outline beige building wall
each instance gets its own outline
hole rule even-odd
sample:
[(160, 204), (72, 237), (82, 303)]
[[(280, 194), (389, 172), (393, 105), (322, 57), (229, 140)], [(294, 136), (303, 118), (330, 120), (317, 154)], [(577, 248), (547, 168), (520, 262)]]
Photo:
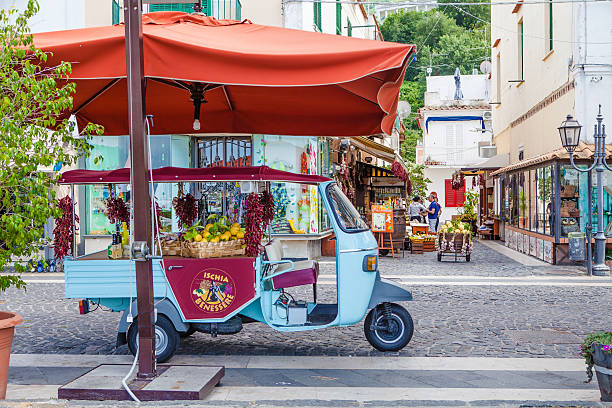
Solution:
[(282, 0), (241, 0), (242, 8), (242, 19), (250, 19), (254, 24), (268, 25), (282, 27), (283, 25)]
[[(91, 27), (106, 26), (112, 24), (112, 0), (85, 0), (85, 27)], [(121, 20), (123, 20), (123, 10), (120, 11)]]
[[(509, 153), (511, 163), (518, 161), (518, 151), (520, 146), (524, 146), (524, 160), (560, 147), (560, 143), (557, 128), (567, 114), (574, 114), (574, 88), (563, 90), (564, 85), (574, 82), (567, 64), (572, 54), (572, 4), (554, 3), (552, 15), (553, 25), (553, 50), (549, 51), (549, 24), (547, 18), (549, 11), (549, 4), (506, 5), (494, 7), (492, 13), (492, 98), (496, 104), (493, 113), (494, 142), (498, 147), (498, 153)], [(521, 38), (519, 24), (522, 24), (523, 72), (521, 77), (520, 58)]]

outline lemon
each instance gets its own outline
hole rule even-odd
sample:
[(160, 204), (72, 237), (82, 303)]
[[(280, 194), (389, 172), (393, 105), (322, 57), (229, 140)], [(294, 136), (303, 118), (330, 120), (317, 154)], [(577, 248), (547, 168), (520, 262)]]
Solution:
[(238, 231), (236, 235), (237, 238), (239, 239), (243, 239), (245, 235), (244, 231)]
[(218, 236), (213, 238), (208, 242), (217, 243), (221, 240), (220, 239)]
[(205, 230), (202, 235), (203, 235), (204, 238), (208, 238), (211, 235), (209, 231)]
[(203, 238), (204, 237), (200, 234), (197, 234), (195, 237), (195, 241), (197, 242), (201, 242)]
[(206, 225), (205, 230), (207, 231), (211, 230), (210, 229), (213, 225), (214, 224), (210, 224), (210, 223)]

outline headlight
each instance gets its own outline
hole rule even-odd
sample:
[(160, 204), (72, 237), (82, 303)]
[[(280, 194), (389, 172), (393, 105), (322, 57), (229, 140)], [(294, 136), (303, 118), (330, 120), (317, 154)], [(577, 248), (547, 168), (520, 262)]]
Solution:
[(375, 255), (368, 255), (364, 257), (363, 264), (363, 270), (367, 272), (372, 272), (377, 270), (377, 258), (379, 258)]

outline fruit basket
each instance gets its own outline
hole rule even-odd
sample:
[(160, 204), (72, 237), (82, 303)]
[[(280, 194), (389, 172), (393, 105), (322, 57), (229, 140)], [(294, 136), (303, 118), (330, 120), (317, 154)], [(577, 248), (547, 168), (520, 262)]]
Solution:
[(444, 256), (453, 257), (455, 262), (457, 261), (459, 257), (465, 257), (466, 262), (470, 261), (472, 250), (472, 246), (470, 226), (459, 221), (449, 221), (443, 225), (436, 238), (435, 245), (436, 249), (438, 252), (438, 261), (441, 261)]
[[(245, 256), (245, 246), (244, 242), (245, 230), (239, 223), (227, 224), (227, 217), (221, 217), (214, 223), (210, 222), (205, 226), (201, 226), (199, 221), (187, 229), (183, 236), (181, 251), (182, 256), (197, 258), (212, 258), (238, 256)], [(209, 221), (217, 218), (214, 216), (209, 217)]]

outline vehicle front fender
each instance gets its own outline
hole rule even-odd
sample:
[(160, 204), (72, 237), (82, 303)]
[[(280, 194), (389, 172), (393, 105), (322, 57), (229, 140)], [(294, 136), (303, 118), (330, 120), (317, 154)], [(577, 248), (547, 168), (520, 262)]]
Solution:
[(368, 308), (369, 309), (373, 308), (382, 303), (387, 302), (410, 301), (413, 299), (410, 291), (403, 288), (396, 282), (382, 278), (377, 274)]
[[(188, 331), (189, 326), (183, 322), (179, 313), (175, 306), (167, 299), (165, 299), (155, 305), (158, 315), (165, 315), (172, 323), (177, 332), (183, 333)], [(118, 326), (118, 333), (126, 333), (128, 330), (131, 323), (126, 320), (129, 313), (130, 309), (128, 308), (123, 313)], [(138, 314), (137, 302), (133, 301), (131, 309), (133, 318), (136, 318)]]

